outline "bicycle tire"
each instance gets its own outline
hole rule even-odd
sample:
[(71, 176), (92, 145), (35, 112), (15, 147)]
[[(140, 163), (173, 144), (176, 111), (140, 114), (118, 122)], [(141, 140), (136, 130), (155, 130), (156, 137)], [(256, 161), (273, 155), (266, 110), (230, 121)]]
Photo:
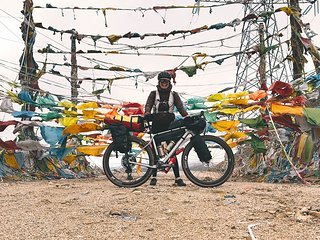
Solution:
[(210, 151), (212, 158), (209, 163), (205, 163), (201, 162), (198, 156), (193, 147), (193, 143), (191, 142), (188, 143), (185, 148), (182, 155), (182, 167), (185, 174), (188, 179), (193, 183), (201, 187), (216, 187), (221, 185), (227, 181), (231, 177), (235, 164), (234, 155), (231, 148), (229, 146), (225, 141), (215, 136), (209, 135), (202, 136)]
[[(133, 160), (139, 161), (150, 166), (154, 165), (154, 155), (152, 150), (150, 146), (145, 146), (148, 144), (143, 140), (134, 136), (129, 136), (130, 148), (127, 153), (122, 153), (114, 151), (114, 145), (112, 142), (107, 148), (103, 156), (103, 169), (105, 174), (110, 181), (115, 185), (119, 187), (126, 187), (128, 188), (137, 187), (145, 183), (150, 177), (152, 173), (152, 169), (148, 167), (139, 165), (132, 163), (128, 163), (128, 156), (134, 156)], [(141, 151), (138, 156), (137, 154), (135, 157), (134, 153)], [(144, 148), (144, 150), (140, 150)], [(131, 175), (131, 177), (128, 176)]]

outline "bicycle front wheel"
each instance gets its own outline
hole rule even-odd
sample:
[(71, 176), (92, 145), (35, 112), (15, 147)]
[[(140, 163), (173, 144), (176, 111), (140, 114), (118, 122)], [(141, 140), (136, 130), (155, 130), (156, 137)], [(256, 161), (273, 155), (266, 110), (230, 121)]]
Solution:
[(108, 146), (104, 154), (103, 159), (103, 168), (106, 175), (109, 180), (114, 184), (120, 187), (137, 187), (141, 185), (147, 181), (150, 177), (152, 173), (152, 169), (150, 167), (154, 165), (154, 155), (151, 149), (144, 140), (141, 139), (134, 136), (130, 136), (129, 139), (130, 144), (130, 148), (127, 153), (122, 153), (115, 151), (115, 147), (113, 143)]
[(219, 138), (215, 136), (209, 135), (201, 136), (204, 140), (211, 154), (212, 158), (208, 163), (201, 162), (193, 146), (193, 142), (189, 142), (185, 148), (182, 157), (182, 167), (185, 174), (188, 179), (195, 184), (201, 187), (216, 187), (224, 183), (230, 178), (234, 168), (234, 155), (231, 149), (226, 142)]

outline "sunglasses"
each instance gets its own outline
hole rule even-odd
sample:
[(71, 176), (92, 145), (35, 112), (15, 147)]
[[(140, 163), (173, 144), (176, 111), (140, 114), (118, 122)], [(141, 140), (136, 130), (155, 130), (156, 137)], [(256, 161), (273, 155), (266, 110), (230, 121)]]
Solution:
[(167, 79), (162, 79), (158, 82), (163, 83), (169, 84), (168, 83), (171, 81)]

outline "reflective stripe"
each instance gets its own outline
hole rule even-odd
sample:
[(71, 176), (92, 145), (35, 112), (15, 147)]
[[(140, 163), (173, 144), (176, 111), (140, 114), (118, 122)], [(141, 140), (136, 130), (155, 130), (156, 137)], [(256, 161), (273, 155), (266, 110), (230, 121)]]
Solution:
[[(156, 90), (155, 102), (154, 103), (153, 109), (153, 113), (157, 113), (159, 112), (158, 109), (160, 101), (160, 95), (158, 90)], [(172, 91), (170, 91), (169, 100), (168, 102), (169, 108), (168, 112), (171, 113), (173, 113), (174, 105), (174, 97)]]

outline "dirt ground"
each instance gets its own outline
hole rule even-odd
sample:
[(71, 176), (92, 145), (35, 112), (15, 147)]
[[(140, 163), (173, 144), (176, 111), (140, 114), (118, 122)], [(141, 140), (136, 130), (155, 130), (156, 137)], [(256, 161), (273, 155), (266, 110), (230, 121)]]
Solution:
[(160, 174), (157, 186), (153, 187), (146, 184), (141, 187), (133, 189), (118, 188), (110, 183), (104, 176), (88, 179), (62, 180), (47, 181), (43, 180), (24, 182), (0, 182), (1, 219), (0, 230), (0, 239), (260, 239), (313, 239), (320, 239), (320, 185), (307, 186), (302, 184), (274, 184), (230, 181), (219, 187), (211, 189), (200, 188), (187, 181), (187, 187), (179, 187), (173, 186), (172, 176)]

